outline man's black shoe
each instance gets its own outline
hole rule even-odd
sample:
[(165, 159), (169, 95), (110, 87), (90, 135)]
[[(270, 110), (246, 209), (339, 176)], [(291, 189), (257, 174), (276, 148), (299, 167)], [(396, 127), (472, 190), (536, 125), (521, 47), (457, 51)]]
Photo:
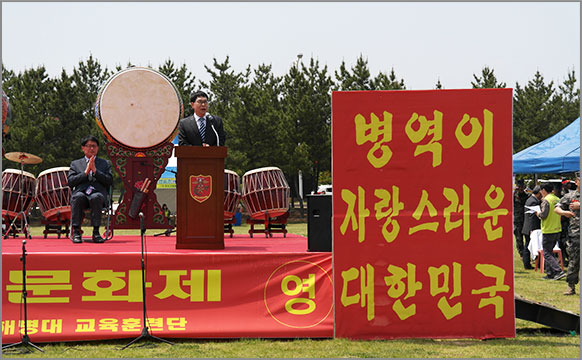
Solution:
[(82, 239), (81, 234), (74, 234), (73, 237), (72, 242), (75, 243), (82, 243)]
[(94, 243), (104, 243), (105, 241), (101, 236), (100, 234), (93, 234), (92, 239)]

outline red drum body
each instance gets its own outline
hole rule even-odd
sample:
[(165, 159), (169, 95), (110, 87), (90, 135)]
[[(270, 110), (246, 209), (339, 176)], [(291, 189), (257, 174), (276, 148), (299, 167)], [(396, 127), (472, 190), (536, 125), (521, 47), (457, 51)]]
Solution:
[(243, 202), (251, 218), (255, 219), (264, 218), (266, 212), (270, 218), (279, 216), (287, 212), (289, 208), (289, 204), (290, 188), (281, 169), (274, 167), (266, 167), (249, 171), (244, 174), (242, 179), (243, 187), (243, 194), (242, 196)]
[(230, 170), (224, 169), (224, 218), (229, 219), (233, 218), (236, 212), (239, 203), (241, 198), (240, 187), (240, 179), (239, 175), (235, 172)]
[(59, 167), (42, 171), (38, 177), (36, 183), (36, 200), (40, 210), (44, 218), (50, 221), (71, 219), (71, 208), (70, 201), (72, 192), (68, 185), (67, 176), (70, 167)]
[(98, 125), (104, 133), (108, 140), (132, 149), (149, 149), (173, 140), (178, 131), (178, 124), (183, 115), (183, 104), (180, 94), (172, 82), (164, 75), (154, 70), (147, 68), (134, 67), (119, 72), (111, 77), (99, 91), (95, 107), (96, 118)]
[(29, 210), (34, 199), (35, 177), (30, 173), (14, 169), (5, 169), (2, 173), (2, 190), (3, 194), (2, 203), (2, 215), (11, 218), (17, 217), (19, 212), (23, 211), (26, 212)]

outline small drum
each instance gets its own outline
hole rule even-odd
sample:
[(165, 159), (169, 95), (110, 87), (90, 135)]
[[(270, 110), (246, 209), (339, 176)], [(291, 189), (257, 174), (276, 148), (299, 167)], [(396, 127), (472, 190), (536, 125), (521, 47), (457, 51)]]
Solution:
[(28, 212), (34, 199), (35, 176), (30, 173), (14, 169), (5, 169), (2, 173), (2, 190), (3, 194), (2, 203), (2, 215), (11, 218), (16, 218), (21, 211)]
[(108, 140), (133, 149), (148, 149), (172, 140), (177, 134), (179, 121), (183, 116), (183, 105), (181, 96), (173, 83), (164, 75), (154, 70), (147, 68), (134, 67), (119, 72), (108, 79), (99, 92), (95, 107), (96, 119), (99, 126), (104, 133)]
[(67, 175), (69, 171), (69, 167), (59, 167), (46, 170), (40, 173), (36, 182), (36, 194), (35, 198), (42, 214), (44, 218), (50, 221), (63, 220), (70, 220), (71, 216), (71, 208), (70, 201), (72, 192), (68, 185)]
[(240, 179), (239, 175), (235, 172), (230, 170), (224, 169), (224, 219), (230, 219), (234, 217), (239, 203), (241, 198), (240, 187)]
[(242, 196), (243, 202), (252, 219), (263, 218), (266, 212), (270, 218), (280, 216), (289, 210), (289, 204), (290, 188), (286, 180), (282, 171), (276, 167), (266, 167), (249, 171), (244, 174), (242, 179), (243, 187), (243, 194)]

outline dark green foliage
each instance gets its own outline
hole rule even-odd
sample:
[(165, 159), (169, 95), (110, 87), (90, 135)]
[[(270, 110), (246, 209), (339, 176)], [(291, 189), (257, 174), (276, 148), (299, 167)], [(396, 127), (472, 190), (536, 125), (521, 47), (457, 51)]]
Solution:
[[(214, 59), (212, 66), (204, 66), (210, 77), (209, 83), (198, 82), (185, 64), (177, 66), (169, 59), (157, 69), (175, 84), (184, 104), (185, 116), (193, 114), (188, 100), (192, 91), (203, 89), (208, 91), (211, 103), (209, 112), (223, 118), (229, 150), (226, 167), (242, 175), (245, 171), (268, 166), (277, 166), (283, 170), (292, 189), (292, 196), (298, 196), (298, 174), (302, 171), (305, 193), (316, 190), (321, 181), (330, 182), (331, 169), (331, 90), (347, 91), (358, 90), (393, 90), (406, 89), (403, 79), (398, 79), (393, 68), (388, 74), (380, 72), (373, 78), (370, 73), (367, 59), (360, 55), (350, 70), (344, 61), (331, 79), (327, 68), (312, 58), (304, 63), (297, 62), (281, 77), (273, 75), (271, 65), (261, 64), (251, 70), (250, 65), (240, 73), (232, 69), (228, 55), (222, 63)], [(50, 79), (43, 66), (16, 74), (2, 67), (3, 89), (10, 98), (13, 120), (9, 136), (2, 141), (5, 152), (25, 151), (42, 157), (44, 161), (39, 165), (27, 166), (26, 170), (35, 174), (49, 168), (68, 166), (71, 160), (81, 156), (79, 140), (87, 134), (95, 134), (105, 145), (106, 139), (96, 121), (95, 104), (99, 91), (113, 73), (91, 56), (87, 60), (79, 62), (70, 75), (64, 69), (58, 77)], [(576, 86), (575, 72), (571, 71), (564, 82), (555, 88), (553, 81), (547, 84), (539, 71), (524, 87), (516, 84), (514, 92), (514, 151), (519, 151), (553, 134), (578, 117), (580, 112), (580, 90)], [(498, 81), (492, 68), (484, 67), (480, 76), (473, 75), (472, 88), (506, 88), (506, 83)], [(7, 162), (4, 166), (17, 168), (19, 164)], [(103, 145), (100, 155), (108, 158)], [(438, 78), (436, 89), (444, 88)], [(117, 174), (115, 187), (121, 187)], [(122, 70), (118, 65), (114, 72)]]
[(305, 192), (308, 193), (317, 189), (317, 181), (320, 171), (331, 170), (331, 92), (333, 84), (331, 77), (327, 73), (327, 66), (320, 67), (319, 61), (311, 58), (308, 66), (303, 65), (291, 67), (288, 73), (284, 76), (281, 94), (284, 114), (284, 124), (281, 129), (283, 142), (283, 170), (287, 176), (293, 176), (292, 188), (297, 189), (295, 180), (300, 170), (303, 174)]
[(576, 81), (574, 71), (569, 74), (567, 79), (557, 92), (552, 81), (546, 85), (542, 74), (538, 71), (523, 89), (517, 82), (514, 93), (513, 110), (513, 146), (514, 154), (554, 134), (580, 116), (579, 109), (579, 90), (574, 87)]
[(486, 66), (482, 70), (482, 77), (478, 77), (475, 75), (473, 75), (475, 82), (471, 82), (473, 88), (506, 88), (506, 84), (504, 82), (500, 83), (497, 79), (494, 73), (494, 70)]
[(379, 72), (375, 78), (371, 78), (370, 72), (368, 68), (368, 61), (361, 56), (356, 60), (356, 64), (351, 71), (347, 70), (343, 60), (339, 70), (335, 72), (335, 76), (337, 83), (334, 87), (335, 90), (345, 91), (356, 90), (401, 90), (406, 89), (403, 79), (399, 80), (397, 78), (394, 69), (392, 69), (389, 75), (382, 72)]
[(197, 90), (194, 84), (195, 78), (189, 70), (188, 72), (186, 65), (182, 64), (180, 68), (176, 69), (174, 64), (169, 58), (163, 65), (158, 68), (158, 71), (167, 76), (173, 83), (180, 94), (184, 108), (184, 117), (192, 115), (193, 111), (190, 104), (190, 95), (193, 91)]

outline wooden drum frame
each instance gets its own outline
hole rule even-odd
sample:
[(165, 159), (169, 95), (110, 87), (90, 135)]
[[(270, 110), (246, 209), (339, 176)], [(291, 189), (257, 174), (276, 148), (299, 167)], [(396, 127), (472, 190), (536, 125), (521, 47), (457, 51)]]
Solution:
[(71, 205), (70, 203), (72, 192), (68, 184), (67, 177), (70, 167), (58, 167), (45, 170), (40, 173), (36, 181), (36, 192), (35, 199), (44, 218), (49, 221), (58, 221), (71, 218)]
[(242, 196), (240, 192), (240, 177), (236, 172), (226, 169), (224, 171), (224, 219), (230, 219), (234, 217), (241, 198)]
[[(36, 179), (33, 174), (23, 171), (15, 169), (5, 169), (2, 173), (2, 190), (3, 194), (2, 203), (2, 216), (11, 219), (16, 218), (21, 211), (28, 212), (32, 204), (34, 199), (35, 181)], [(22, 178), (22, 190), (21, 187), (21, 176)]]
[(245, 173), (242, 178), (243, 190), (242, 200), (249, 214), (252, 219), (263, 219), (267, 213), (270, 218), (279, 216), (287, 212), (289, 208), (289, 204), (290, 188), (286, 180), (282, 171), (276, 167), (265, 167), (252, 170)]

